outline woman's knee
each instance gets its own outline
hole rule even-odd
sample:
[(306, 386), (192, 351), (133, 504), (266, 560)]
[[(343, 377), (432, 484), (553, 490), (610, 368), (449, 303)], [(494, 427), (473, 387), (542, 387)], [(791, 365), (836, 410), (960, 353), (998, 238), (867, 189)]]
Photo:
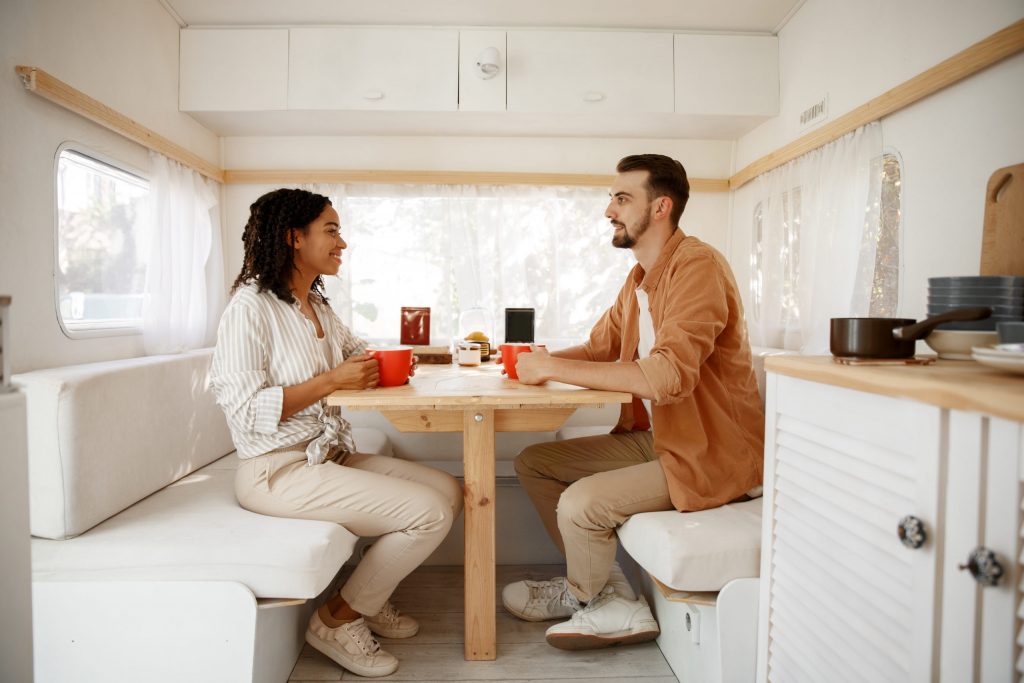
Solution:
[(443, 490), (442, 492), (448, 500), (452, 511), (453, 519), (458, 517), (463, 508), (464, 494), (462, 486), (457, 479), (453, 476), (446, 474)]

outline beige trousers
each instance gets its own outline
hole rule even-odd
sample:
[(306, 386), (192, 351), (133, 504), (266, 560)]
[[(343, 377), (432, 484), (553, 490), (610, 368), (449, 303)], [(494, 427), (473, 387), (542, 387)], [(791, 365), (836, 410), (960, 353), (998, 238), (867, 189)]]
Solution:
[(628, 432), (537, 444), (525, 449), (516, 459), (515, 468), (521, 482), (534, 503), (549, 534), (566, 557), (569, 588), (579, 600), (587, 601), (600, 592), (607, 582), (616, 552), (615, 530), (633, 514), (673, 509), (663, 469), (653, 449), (653, 434), (649, 432)]
[(236, 474), (235, 489), (237, 500), (247, 510), (273, 516), (335, 522), (359, 537), (379, 536), (340, 591), (341, 596), (358, 613), (375, 616), (401, 581), (425, 560), (443, 540), (462, 509), (463, 497), (461, 486), (450, 474), (416, 463), (379, 455), (334, 453), (329, 460), (318, 466), (307, 466), (304, 443), (242, 461)]

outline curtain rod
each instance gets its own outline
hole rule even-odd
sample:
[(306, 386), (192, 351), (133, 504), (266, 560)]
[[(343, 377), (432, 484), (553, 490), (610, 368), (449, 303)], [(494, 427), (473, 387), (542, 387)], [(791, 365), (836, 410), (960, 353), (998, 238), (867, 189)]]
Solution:
[[(412, 170), (408, 171), (374, 170), (224, 170), (224, 180), (225, 184), (250, 184), (350, 183), (488, 185), (545, 185), (599, 187), (608, 187), (614, 181), (615, 175), (512, 172), (441, 171)], [(691, 192), (728, 192), (729, 180), (723, 179), (689, 178)]]
[(795, 140), (749, 164), (729, 179), (729, 188), (734, 191), (759, 175), (778, 167), (804, 154), (835, 140), (860, 127), (889, 115), (1024, 50), (1024, 18), (978, 42), (844, 115), (827, 125)]
[(18, 65), (15, 69), (27, 90), (86, 118), (150, 149), (181, 163), (214, 180), (223, 183), (225, 175), (220, 168), (104, 104), (54, 77), (45, 71), (36, 67)]

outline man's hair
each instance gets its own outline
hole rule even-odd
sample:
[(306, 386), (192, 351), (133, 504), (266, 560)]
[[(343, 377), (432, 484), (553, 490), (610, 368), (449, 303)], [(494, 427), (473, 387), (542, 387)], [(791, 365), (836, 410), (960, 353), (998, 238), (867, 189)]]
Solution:
[[(331, 203), (327, 197), (300, 189), (279, 189), (263, 195), (250, 206), (250, 216), (243, 232), (244, 255), (242, 268), (232, 287), (232, 294), (239, 286), (252, 282), (256, 283), (260, 291), (271, 291), (281, 300), (290, 303), (296, 301), (289, 287), (291, 275), (294, 269), (294, 252), (290, 231), (297, 230), (305, 232), (309, 226)], [(312, 283), (311, 290), (322, 302), (327, 303), (322, 278), (318, 275)]]
[(672, 208), (670, 219), (673, 225), (677, 227), (689, 196), (689, 185), (685, 169), (680, 162), (667, 156), (658, 154), (640, 154), (623, 157), (618, 163), (616, 169), (618, 173), (642, 170), (649, 172), (646, 187), (650, 200), (663, 195), (672, 199)]

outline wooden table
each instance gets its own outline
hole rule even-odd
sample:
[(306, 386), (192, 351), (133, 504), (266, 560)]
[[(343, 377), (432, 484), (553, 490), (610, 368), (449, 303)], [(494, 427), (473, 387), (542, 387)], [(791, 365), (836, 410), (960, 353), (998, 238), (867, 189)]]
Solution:
[(470, 660), (492, 660), (496, 658), (495, 549), (495, 432), (555, 431), (578, 407), (596, 407), (609, 403), (624, 403), (632, 400), (629, 393), (591, 390), (553, 382), (538, 386), (528, 386), (501, 376), (499, 366), (489, 363), (477, 367), (421, 366), (408, 385), (370, 390), (337, 391), (327, 398), (328, 404), (342, 406), (350, 410), (378, 410), (401, 432), (463, 432), (465, 523), (465, 659)]

